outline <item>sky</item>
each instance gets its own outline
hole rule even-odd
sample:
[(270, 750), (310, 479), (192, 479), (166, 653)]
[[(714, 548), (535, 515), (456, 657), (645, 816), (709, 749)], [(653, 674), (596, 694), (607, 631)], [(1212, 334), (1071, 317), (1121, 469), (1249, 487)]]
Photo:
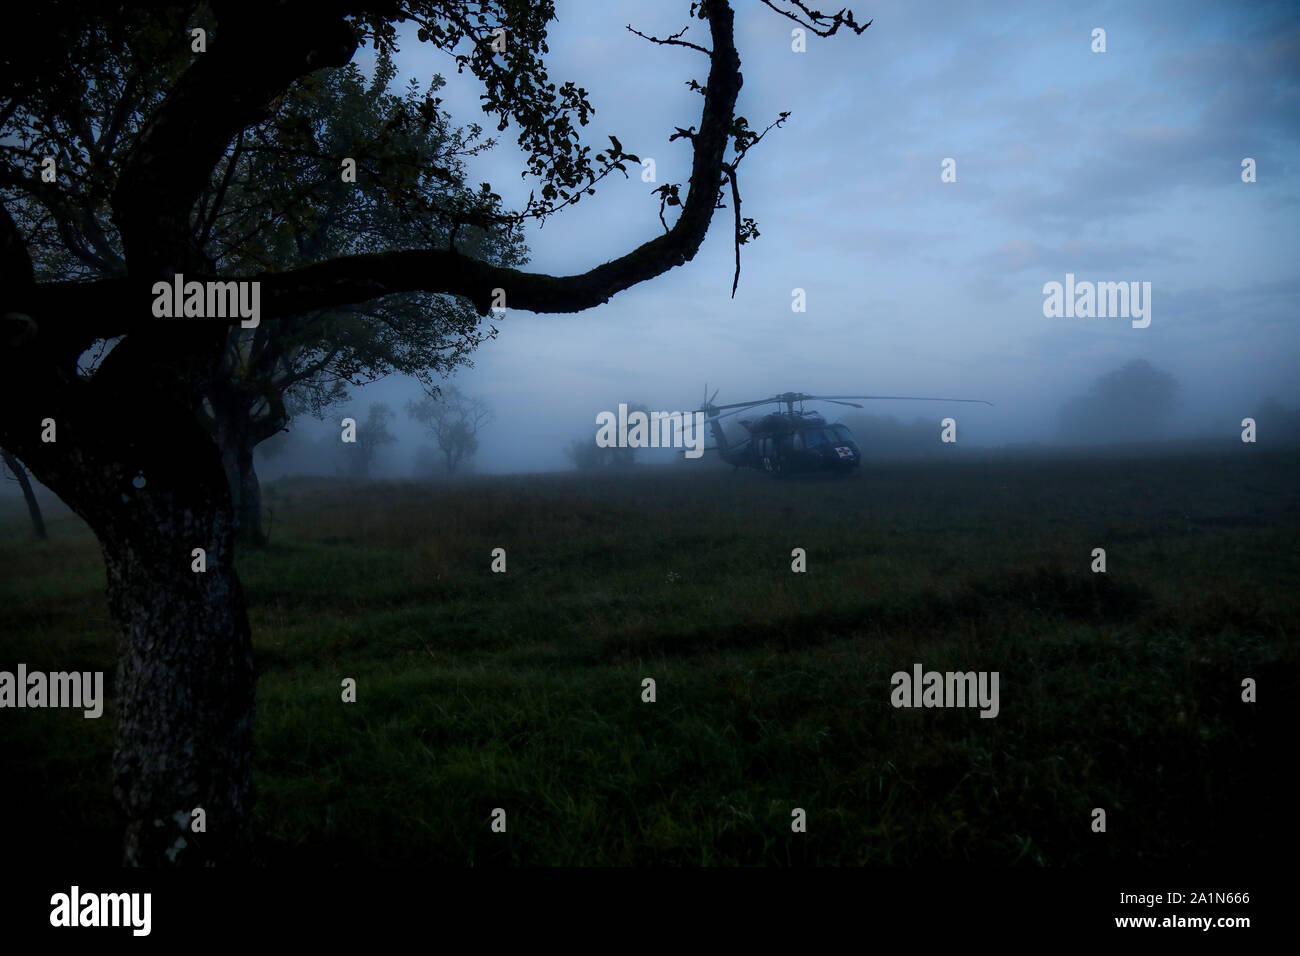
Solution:
[[(722, 404), (782, 392), (933, 395), (987, 399), (994, 407), (958, 406), (960, 440), (985, 445), (1052, 439), (1059, 404), (1129, 359), (1143, 358), (1175, 375), (1182, 385), (1181, 429), (1233, 429), (1269, 393), (1290, 407), (1300, 403), (1299, 257), (1300, 6), (1263, 3), (878, 2), (853, 5), (867, 32), (808, 39), (805, 53), (792, 50), (792, 23), (754, 0), (737, 0), (736, 37), (744, 80), (738, 111), (759, 129), (787, 109), (792, 115), (747, 156), (741, 168), (743, 214), (756, 219), (762, 236), (744, 247), (740, 287), (732, 299), (731, 209), (719, 211), (696, 259), (583, 314), (556, 316), (509, 310), (455, 384), (490, 401), (497, 419), (480, 434), (479, 472), (565, 468), (562, 449), (572, 437), (595, 434), (595, 414), (628, 401), (667, 411), (698, 407), (706, 381)], [(707, 59), (697, 51), (652, 45), (624, 27), (663, 37), (686, 24), (685, 3), (559, 0), (547, 60), (552, 80), (571, 79), (588, 90), (596, 111), (583, 140), (598, 150), (615, 134), (629, 153), (656, 159), (656, 183), (615, 177), (582, 203), (529, 230), (530, 270), (571, 275), (621, 254), (660, 232), (656, 185), (688, 180), (690, 155), (684, 141), (667, 142), (675, 127), (697, 125), (701, 99), (685, 82), (706, 77)], [(1069, 273), (1079, 281), (1151, 282), (1150, 326), (1136, 329), (1126, 318), (1045, 318), (1043, 286)], [(404, 79), (445, 75), (444, 104), (458, 125), (483, 120), (476, 81), (407, 32), (396, 60)], [(491, 153), (470, 163), (470, 182), (489, 181), (511, 206), (522, 204), (530, 186), (510, 129)], [(381, 400), (400, 408), (417, 386), (392, 378), (356, 391), (356, 410)], [(875, 402), (869, 413), (938, 418), (954, 410), (926, 403)], [(388, 466), (400, 472), (420, 440), (404, 420)], [(707, 27), (696, 21), (685, 38), (708, 44)], [(1255, 160), (1256, 182), (1242, 182), (1242, 160)], [(946, 158), (955, 160), (956, 182), (940, 181)], [(806, 312), (792, 311), (793, 289), (804, 289)], [(1097, 28), (1105, 30), (1105, 53), (1092, 50)]]
[[(596, 433), (596, 415), (629, 402), (668, 412), (698, 408), (706, 383), (721, 404), (779, 393), (929, 395), (984, 399), (994, 406), (872, 401), (866, 412), (907, 419), (957, 416), (959, 442), (984, 446), (1053, 440), (1060, 404), (1126, 361), (1143, 357), (1181, 382), (1180, 434), (1235, 434), (1266, 394), (1300, 407), (1300, 184), (1300, 3), (1100, 3), (879, 0), (852, 6), (867, 31), (824, 39), (809, 35), (803, 53), (793, 50), (792, 23), (755, 0), (733, 0), (744, 84), (737, 111), (759, 130), (787, 110), (790, 119), (749, 153), (740, 170), (744, 215), (756, 219), (761, 236), (744, 247), (739, 289), (732, 298), (732, 210), (720, 210), (696, 259), (584, 313), (552, 316), (511, 309), (494, 321), (500, 330), (452, 380), (466, 393), (487, 399), (496, 417), (481, 433), (475, 471), (498, 472), (566, 469), (565, 446)], [(552, 79), (585, 86), (596, 111), (582, 138), (598, 152), (615, 134), (628, 152), (656, 160), (656, 182), (614, 176), (576, 206), (527, 231), (531, 271), (572, 275), (622, 254), (661, 232), (654, 187), (689, 179), (689, 145), (667, 140), (676, 127), (698, 125), (702, 99), (685, 84), (707, 76), (708, 59), (698, 51), (653, 45), (625, 28), (663, 37), (692, 22), (687, 39), (708, 44), (707, 25), (687, 18), (687, 1), (557, 0), (546, 62)], [(351, 404), (293, 423), (300, 442), (338, 436), (340, 419), (380, 400), (396, 409), (399, 442), (380, 451), (379, 474), (409, 476), (418, 447), (432, 443), (402, 411), (418, 384), (397, 375), (354, 391)], [(1140, 329), (1124, 318), (1047, 317), (1044, 283), (1078, 281), (1150, 283), (1150, 325)], [(396, 59), (402, 83), (444, 75), (442, 98), (454, 124), (496, 126), (481, 110), (479, 82), (406, 26)], [(512, 126), (492, 151), (469, 161), (469, 183), (490, 182), (509, 208), (522, 206), (531, 187)], [(263, 477), (312, 466), (304, 458), (262, 460)], [(1256, 182), (1242, 182), (1242, 161), (1254, 159)], [(803, 289), (806, 311), (792, 311), (795, 289)], [(374, 61), (368, 48), (355, 57), (364, 71)], [(942, 181), (946, 159), (954, 162), (955, 182)], [(1094, 52), (1097, 29), (1105, 30), (1105, 52)]]

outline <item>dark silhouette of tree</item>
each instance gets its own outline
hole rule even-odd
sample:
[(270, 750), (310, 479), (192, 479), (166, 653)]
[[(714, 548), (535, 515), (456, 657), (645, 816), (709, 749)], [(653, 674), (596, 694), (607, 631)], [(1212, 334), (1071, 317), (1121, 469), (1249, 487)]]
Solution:
[(1098, 378), (1087, 392), (1068, 400), (1060, 409), (1058, 420), (1058, 435), (1061, 441), (1080, 444), (1157, 440), (1166, 437), (1170, 420), (1178, 405), (1179, 384), (1172, 375), (1156, 368), (1144, 359), (1136, 359)]
[[(423, 95), (411, 87), (400, 97), (388, 91), (397, 72), (389, 53), (381, 49), (369, 83), (353, 64), (328, 73), (297, 96), (286, 96), (272, 119), (248, 131), (226, 162), (230, 177), (223, 201), (209, 218), (221, 258), (234, 268), (306, 264), (361, 248), (398, 249), (425, 244), (448, 245), (455, 212), (476, 201), (464, 182), (464, 159), (492, 146), (492, 140), (480, 141), (481, 128), (455, 129), (430, 98), (445, 82), (437, 75)], [(221, 449), (243, 537), (253, 545), (263, 542), (258, 481), (254, 468), (253, 448), (303, 411), (322, 418), (325, 408), (348, 399), (348, 389), (396, 372), (412, 375), (429, 385), (467, 361), (469, 353), (498, 329), (483, 322), (467, 300), (416, 291), (283, 320), (250, 330), (233, 328), (229, 335), (224, 365), (209, 397), (210, 425)], [(500, 265), (520, 265), (527, 259), (517, 222), (488, 228), (463, 224), (457, 240), (469, 255)], [(351, 156), (358, 164), (357, 182), (331, 181), (327, 188), (311, 188), (320, 175), (320, 154)], [(301, 131), (302, 146), (287, 154), (281, 141), (285, 128)], [(411, 182), (394, 200), (393, 180)]]
[(35, 537), (39, 540), (47, 540), (47, 534), (41, 511), (28, 475), (21, 463), (5, 449), (0, 448), (0, 460), (18, 483), (27, 506)]
[(1260, 402), (1258, 412), (1253, 416), (1258, 424), (1258, 441), (1294, 441), (1300, 439), (1300, 411), (1285, 407), (1272, 396), (1268, 395)]
[[(612, 445), (602, 446), (597, 442), (597, 434), (593, 434), (589, 437), (572, 441), (563, 452), (577, 470), (586, 470), (608, 468), (630, 467), (635, 463), (637, 447)], [(649, 416), (650, 408), (642, 403), (627, 403), (627, 412), (629, 416), (634, 412), (641, 412)]]
[[(732, 6), (725, 0), (697, 0), (686, 7), (709, 35), (698, 44), (679, 33), (652, 42), (698, 50), (708, 63), (699, 116), (671, 135), (691, 148), (690, 181), (656, 188), (664, 231), (584, 272), (565, 276), (525, 272), (482, 255), (473, 230), (502, 230), (547, 217), (592, 195), (600, 182), (635, 159), (617, 141), (596, 153), (578, 135), (593, 111), (586, 91), (571, 82), (552, 82), (544, 58), (554, 7), (550, 0), (400, 0), (378, 4), (342, 0), (213, 0), (211, 6), (161, 2), (137, 8), (79, 0), (45, 0), (8, 10), (0, 52), (0, 355), (0, 443), (89, 524), (102, 545), (110, 611), (118, 632), (114, 792), (126, 818), (124, 862), (134, 865), (199, 865), (243, 858), (249, 846), (254, 669), (247, 606), (234, 563), (236, 515), (222, 452), (201, 417), (216, 382), (226, 378), (232, 317), (159, 318), (151, 308), (157, 281), (258, 283), (261, 324), (269, 326), (405, 294), (458, 295), (485, 318), (495, 305), (539, 312), (582, 312), (694, 258), (717, 208), (731, 202), (736, 253), (758, 230), (740, 215), (740, 162), (779, 120), (757, 133), (734, 111), (741, 83)], [(469, 196), (417, 189), (422, 169), (438, 175), (432, 158), (383, 148), (367, 173), (383, 183), (385, 201), (431, 232), (396, 249), (360, 237), (347, 249), (327, 249), (293, 258), (276, 246), (261, 262), (213, 246), (214, 216), (228, 207), (234, 156), (267, 129), (259, 149), (281, 162), (318, 161), (304, 188), (339, 215), (356, 194), (339, 191), (341, 154), (312, 135), (310, 119), (275, 120), (283, 103), (349, 63), (361, 44), (393, 50), (403, 21), (483, 82), (483, 107), (502, 132), (513, 125), (536, 188), (522, 210), (508, 212), (488, 183)], [(763, 1), (820, 36), (866, 29), (849, 14), (824, 15), (795, 0)], [(432, 95), (377, 131), (394, 144), (414, 125), (436, 122)], [(40, 441), (40, 421), (56, 419), (58, 441)], [(191, 570), (191, 548), (206, 549), (206, 573)], [(208, 831), (190, 830), (190, 811), (202, 806)], [(87, 372), (79, 360), (98, 348), (104, 356)], [(196, 52), (190, 36), (206, 29), (206, 49)], [(296, 244), (292, 216), (284, 212), (286, 238)], [(508, 38), (503, 51), (492, 44), (497, 28)]]
[[(390, 53), (381, 49), (369, 82), (354, 65), (312, 76), (279, 101), (270, 118), (242, 132), (226, 157), (199, 236), (217, 272), (237, 272), (308, 264), (359, 249), (398, 249), (430, 243), (446, 246), (453, 226), (451, 212), (475, 201), (464, 181), (464, 159), (493, 145), (478, 128), (452, 128), (449, 115), (430, 104), (445, 81), (436, 75), (423, 95), (410, 86), (401, 97), (389, 91), (397, 72)], [(471, 351), (496, 333), (464, 299), (426, 293), (406, 293), (335, 309), (319, 310), (246, 329), (230, 327), (218, 372), (207, 386), (201, 414), (219, 447), (244, 543), (264, 544), (260, 488), (254, 464), (254, 449), (304, 411), (321, 418), (326, 408), (348, 399), (348, 386), (366, 384), (393, 372), (410, 374), (429, 384), (466, 362)], [(60, 279), (120, 274), (123, 261), (121, 245), (112, 230), (108, 193), (70, 195), (64, 200), (102, 235), (99, 254), (77, 256), (62, 245), (42, 245), (32, 261), (40, 275)], [(459, 241), (473, 256), (504, 266), (527, 261), (517, 222), (490, 228), (463, 226)], [(344, 182), (342, 175), (321, 183), (321, 155), (349, 156), (358, 166), (357, 182)], [(17, 221), (38, 221), (43, 209), (35, 196), (19, 191), (12, 201)], [(143, 117), (127, 109), (119, 140), (136, 135)], [(76, 139), (66, 133), (55, 138), (60, 151), (76, 158)], [(105, 61), (95, 80), (101, 84), (117, 81), (112, 61)], [(410, 181), (394, 203), (393, 179)], [(84, 371), (91, 374), (106, 350), (98, 349)], [(69, 163), (77, 175), (90, 175), (89, 163)]]
[(385, 403), (372, 403), (369, 407), (368, 416), (364, 422), (358, 422), (356, 428), (355, 443), (349, 443), (351, 450), (352, 473), (355, 478), (368, 479), (378, 451), (381, 447), (398, 441), (387, 426), (396, 417), (393, 409)]
[(593, 435), (583, 439), (573, 439), (564, 451), (566, 456), (577, 470), (590, 470), (608, 466), (611, 462), (610, 452), (620, 450), (599, 447)]
[(434, 438), (444, 458), (445, 469), (448, 474), (455, 474), (460, 464), (472, 458), (478, 449), (478, 431), (492, 419), (494, 415), (484, 399), (466, 396), (456, 385), (448, 385), (418, 401), (408, 401), (406, 408), (409, 417), (425, 426)]

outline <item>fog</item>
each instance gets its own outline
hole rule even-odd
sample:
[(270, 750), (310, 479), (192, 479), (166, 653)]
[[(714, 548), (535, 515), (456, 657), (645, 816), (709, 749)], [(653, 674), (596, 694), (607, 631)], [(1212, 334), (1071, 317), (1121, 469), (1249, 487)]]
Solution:
[[(811, 39), (805, 54), (791, 52), (790, 23), (754, 3), (738, 13), (737, 38), (745, 81), (739, 111), (759, 128), (787, 109), (792, 117), (751, 152), (741, 169), (743, 214), (757, 219), (762, 236), (744, 247), (738, 294), (732, 299), (731, 209), (720, 211), (697, 259), (588, 313), (552, 317), (509, 310), (456, 383), (493, 404), (497, 419), (480, 433), (477, 472), (569, 468), (563, 450), (571, 439), (595, 434), (595, 414), (628, 401), (667, 411), (696, 408), (707, 381), (721, 403), (761, 398), (778, 392), (914, 394), (987, 399), (994, 407), (872, 401), (866, 412), (912, 418), (955, 414), (961, 443), (984, 445), (1055, 440), (1058, 407), (1104, 374), (1138, 357), (1174, 375), (1182, 388), (1170, 435), (1234, 434), (1267, 393), (1291, 408), (1298, 404), (1296, 139), (1300, 112), (1300, 16), (1289, 6), (1206, 4), (1100, 5), (1087, 11), (1033, 3), (999, 5), (997, 16), (969, 4), (857, 4), (875, 23), (859, 38)], [(551, 47), (552, 72), (589, 89), (597, 112), (583, 136), (597, 148), (612, 132), (632, 154), (656, 159), (658, 183), (685, 181), (689, 152), (666, 136), (695, 120), (699, 99), (683, 85), (705, 65), (694, 51), (653, 46), (625, 31), (625, 23), (661, 37), (685, 24), (674, 4), (561, 2)], [(658, 203), (635, 171), (529, 233), (532, 269), (571, 274), (656, 235)], [(1151, 323), (1142, 329), (1121, 318), (1045, 318), (1043, 285), (1069, 273), (1082, 280), (1151, 282)], [(418, 387), (395, 377), (355, 391), (354, 413), (379, 400), (398, 410), (398, 444), (382, 449), (380, 467), (408, 473), (420, 433), (400, 412)], [(398, 59), (406, 76), (446, 75), (445, 103), (459, 123), (479, 120), (478, 88), (411, 41)], [(471, 181), (489, 180), (508, 202), (526, 198), (519, 153), (507, 135), (494, 151), (471, 166)], [(326, 425), (304, 420), (297, 428), (337, 434), (342, 411)], [(941, 183), (941, 161), (955, 158), (957, 182)], [(1242, 183), (1241, 160), (1256, 160), (1257, 182)], [(1107, 52), (1091, 52), (1095, 27), (1106, 29)], [(806, 313), (791, 311), (794, 288), (806, 290)]]
[[(1056, 427), (1060, 405), (1129, 360), (1145, 359), (1182, 386), (1168, 436), (1234, 435), (1267, 394), (1291, 409), (1298, 406), (1297, 119), (1300, 115), (1300, 13), (1287, 4), (1171, 3), (1128, 5), (913, 3), (855, 3), (858, 18), (875, 22), (861, 37), (808, 38), (807, 53), (791, 52), (791, 23), (756, 3), (738, 5), (737, 40), (745, 82), (738, 111), (760, 130), (786, 109), (791, 118), (749, 153), (739, 172), (744, 214), (757, 220), (761, 238), (744, 246), (739, 289), (732, 299), (732, 209), (719, 210), (697, 258), (586, 313), (555, 317), (508, 310), (454, 384), (491, 404), (496, 418), (479, 433), (478, 474), (564, 469), (568, 442), (594, 435), (596, 414), (631, 402), (666, 411), (698, 408), (706, 383), (721, 404), (784, 392), (934, 395), (989, 400), (994, 407), (870, 401), (865, 413), (911, 419), (956, 415), (961, 444), (983, 447), (1062, 440)], [(688, 179), (689, 149), (667, 139), (676, 127), (697, 124), (700, 99), (684, 82), (704, 78), (705, 58), (694, 51), (650, 45), (623, 27), (663, 36), (684, 26), (684, 5), (560, 0), (550, 46), (551, 79), (585, 86), (597, 110), (583, 140), (598, 151), (614, 133), (628, 152), (656, 159), (656, 183), (617, 177), (528, 235), (532, 271), (581, 272), (661, 232), (655, 186)], [(418, 446), (433, 443), (403, 411), (420, 392), (414, 380), (394, 376), (361, 388), (322, 421), (299, 417), (285, 454), (259, 459), (262, 476), (337, 469), (317, 443), (338, 438), (342, 417), (362, 419), (372, 401), (392, 405), (397, 442), (380, 450), (374, 475), (410, 476)], [(1151, 283), (1150, 326), (1138, 328), (1126, 318), (1045, 317), (1043, 286), (1069, 274), (1081, 281)], [(458, 124), (485, 121), (472, 77), (407, 37), (397, 61), (405, 79), (445, 75), (444, 104)], [(516, 208), (529, 194), (511, 128), (491, 153), (471, 161), (469, 182), (489, 181)], [(1092, 52), (1094, 27), (1106, 30), (1106, 53)], [(1255, 160), (1257, 182), (1242, 182), (1242, 160)], [(955, 159), (956, 182), (940, 181), (944, 159)], [(805, 290), (806, 312), (791, 311), (794, 289)], [(706, 39), (698, 22), (686, 38)]]

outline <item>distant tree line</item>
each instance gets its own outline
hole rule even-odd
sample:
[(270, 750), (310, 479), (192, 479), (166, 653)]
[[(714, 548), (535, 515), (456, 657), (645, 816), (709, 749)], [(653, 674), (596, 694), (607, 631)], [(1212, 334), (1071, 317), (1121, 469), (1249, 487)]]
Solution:
[(1096, 379), (1087, 392), (1069, 399), (1059, 409), (1057, 431), (1058, 440), (1070, 444), (1091, 444), (1113, 442), (1156, 441), (1167, 439), (1173, 416), (1179, 405), (1180, 385), (1171, 374), (1155, 367), (1144, 359), (1135, 359)]
[[(261, 450), (266, 459), (292, 459), (307, 471), (324, 469), (358, 480), (371, 479), (383, 448), (399, 441), (392, 428), (398, 416), (388, 403), (370, 403), (365, 419), (355, 412), (344, 411), (340, 420), (340, 431), (331, 429), (318, 439), (304, 441), (285, 431), (262, 443)], [(406, 402), (406, 412), (410, 419), (423, 425), (434, 446), (420, 446), (414, 455), (413, 474), (423, 476), (438, 473), (455, 474), (468, 468), (479, 448), (479, 432), (493, 419), (493, 412), (485, 399), (467, 395), (454, 385), (427, 388), (423, 398)], [(349, 418), (353, 423), (351, 427), (342, 427)]]
[[(592, 433), (579, 439), (572, 440), (564, 453), (576, 470), (591, 470), (607, 468), (625, 468), (635, 464), (637, 447), (602, 447), (597, 442), (594, 428)], [(649, 407), (642, 403), (628, 403), (628, 414), (639, 411), (648, 415), (650, 411)]]

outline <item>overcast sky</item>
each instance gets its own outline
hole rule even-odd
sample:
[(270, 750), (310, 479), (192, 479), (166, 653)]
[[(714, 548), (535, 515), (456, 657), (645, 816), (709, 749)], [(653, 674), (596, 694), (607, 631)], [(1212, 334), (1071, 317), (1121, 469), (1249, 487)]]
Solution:
[[(731, 210), (719, 211), (700, 254), (690, 263), (578, 316), (546, 316), (511, 310), (456, 383), (493, 404), (498, 421), (481, 435), (480, 471), (564, 467), (561, 448), (570, 438), (595, 432), (594, 415), (628, 401), (668, 411), (698, 406), (706, 379), (725, 403), (786, 391), (939, 395), (988, 399), (997, 407), (961, 406), (959, 439), (982, 445), (1050, 437), (1060, 402), (1128, 359), (1144, 357), (1182, 382), (1184, 427), (1235, 426), (1269, 391), (1286, 405), (1299, 405), (1297, 134), (1300, 117), (1300, 15), (1295, 4), (1223, 3), (876, 2), (852, 5), (860, 20), (875, 20), (863, 36), (809, 37), (806, 53), (792, 52), (791, 24), (754, 0), (737, 0), (737, 41), (745, 81), (738, 110), (760, 129), (785, 109), (793, 115), (749, 154), (742, 167), (743, 213), (757, 219), (762, 236), (745, 248), (739, 292), (732, 298)], [(628, 152), (657, 160), (657, 183), (619, 177), (528, 236), (534, 271), (582, 272), (661, 232), (655, 185), (688, 180), (689, 149), (666, 140), (676, 126), (697, 125), (701, 99), (684, 81), (705, 78), (708, 60), (696, 51), (653, 46), (626, 31), (625, 24), (662, 37), (686, 24), (686, 3), (558, 0), (548, 62), (552, 80), (585, 86), (597, 111), (583, 138), (598, 151), (614, 133)], [(1121, 318), (1044, 318), (1043, 284), (1077, 280), (1151, 282), (1151, 323), (1142, 329)], [(448, 76), (445, 104), (458, 124), (482, 120), (477, 84), (411, 35), (397, 58), (404, 77)], [(471, 183), (487, 180), (515, 207), (529, 192), (511, 130), (493, 153), (471, 164)], [(357, 393), (357, 406), (384, 399), (399, 409), (415, 386), (392, 378)], [(869, 411), (911, 417), (947, 414), (933, 405), (878, 402)], [(417, 440), (402, 416), (403, 442), (391, 449), (392, 465), (405, 471)], [(955, 159), (957, 182), (941, 183), (941, 162)], [(1241, 182), (1245, 157), (1257, 163), (1257, 183)], [(806, 290), (807, 312), (791, 311), (794, 288)], [(1092, 52), (1094, 28), (1105, 29), (1106, 53)], [(707, 27), (697, 21), (686, 38), (707, 44)]]

